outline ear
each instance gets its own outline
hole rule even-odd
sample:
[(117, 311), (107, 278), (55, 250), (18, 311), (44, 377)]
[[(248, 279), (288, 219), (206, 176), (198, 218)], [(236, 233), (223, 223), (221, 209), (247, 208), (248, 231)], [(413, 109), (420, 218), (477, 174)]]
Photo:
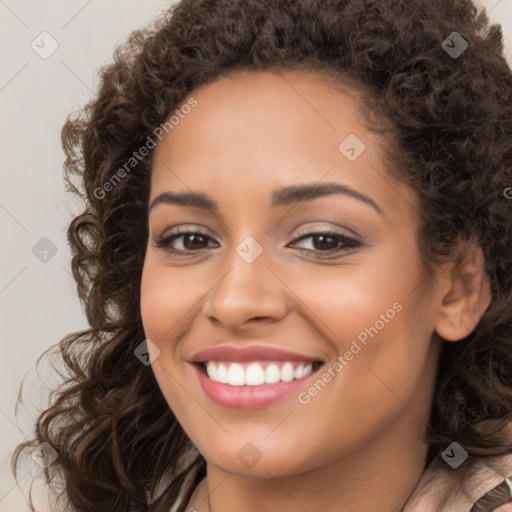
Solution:
[(436, 333), (447, 341), (457, 341), (467, 336), (473, 331), (489, 304), (492, 297), (489, 278), (485, 270), (485, 261), (482, 250), (476, 243), (464, 241), (459, 244), (459, 256), (455, 262), (450, 263), (445, 276), (447, 284), (436, 322)]

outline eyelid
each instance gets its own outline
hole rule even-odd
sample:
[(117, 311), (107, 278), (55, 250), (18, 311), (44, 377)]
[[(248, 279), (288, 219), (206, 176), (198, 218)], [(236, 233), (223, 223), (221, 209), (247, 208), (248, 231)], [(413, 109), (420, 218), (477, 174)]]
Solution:
[[(195, 227), (181, 226), (173, 228), (171, 232), (167, 234), (163, 234), (155, 240), (155, 247), (164, 251), (171, 257), (193, 257), (202, 255), (210, 249), (219, 247), (208, 247), (210, 242), (218, 243), (215, 238)], [(351, 251), (359, 248), (365, 245), (359, 238), (347, 235), (337, 230), (326, 227), (317, 229), (318, 230), (302, 228), (287, 246), (293, 249), (293, 245), (318, 235), (326, 235), (336, 239), (338, 245), (342, 245), (333, 248), (324, 250), (307, 248), (298, 248), (302, 252), (312, 255), (317, 259), (328, 258), (338, 258)], [(207, 246), (196, 250), (192, 250), (174, 249), (170, 247), (171, 242), (189, 234), (200, 234), (208, 239)]]
[[(362, 237), (350, 229), (344, 228), (352, 234), (346, 234), (337, 230), (340, 228), (335, 228), (323, 226), (316, 229), (309, 227), (302, 227), (294, 234), (290, 233), (288, 236), (290, 239), (293, 235), (293, 241), (304, 235), (310, 235), (327, 233), (331, 233), (348, 238), (354, 237), (357, 241), (362, 241)], [(197, 224), (191, 225), (185, 224), (166, 230), (160, 235), (155, 238), (158, 239), (167, 238), (174, 235), (192, 233), (190, 232), (197, 233), (207, 236), (212, 239), (216, 239), (208, 228)]]
[[(354, 231), (346, 227), (336, 226), (337, 227), (331, 226), (321, 225), (316, 228), (311, 226), (308, 223), (308, 226), (299, 228), (297, 232), (293, 232), (289, 235), (292, 236), (293, 234), (294, 239), (302, 235), (309, 234), (320, 234), (328, 232), (335, 233), (340, 236), (347, 238), (352, 238), (359, 242), (363, 243), (365, 237), (363, 237)], [(340, 230), (348, 231), (350, 233), (344, 233)]]
[(185, 234), (191, 232), (196, 232), (202, 234), (211, 238), (214, 238), (209, 229), (199, 224), (183, 224), (175, 227), (164, 230), (161, 235), (156, 236), (156, 239), (166, 238), (169, 236), (180, 234)]

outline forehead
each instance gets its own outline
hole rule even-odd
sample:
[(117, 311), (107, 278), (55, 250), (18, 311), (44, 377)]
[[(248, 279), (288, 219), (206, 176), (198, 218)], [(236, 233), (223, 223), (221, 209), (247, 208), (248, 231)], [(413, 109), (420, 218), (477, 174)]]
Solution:
[[(361, 135), (365, 131), (360, 118), (360, 112), (353, 96), (339, 93), (327, 82), (314, 75), (290, 71), (281, 73), (259, 72), (240, 72), (220, 79), (197, 90), (192, 95), (197, 102), (196, 106), (174, 126), (157, 147), (155, 162), (159, 159), (201, 160), (204, 152), (222, 159), (226, 165), (230, 157), (238, 159), (242, 153), (247, 158), (256, 153), (264, 153), (262, 157), (271, 156), (278, 157), (282, 151), (291, 148), (305, 157), (309, 154), (317, 160), (320, 152), (325, 153), (326, 158), (333, 154), (337, 156), (339, 138), (348, 135), (348, 129)], [(192, 146), (202, 151), (190, 152)]]
[[(162, 139), (155, 150), (151, 181), (151, 196), (172, 188), (181, 191), (190, 189), (206, 191), (232, 191), (231, 200), (236, 192), (241, 200), (247, 200), (247, 192), (253, 195), (290, 184), (318, 182), (322, 180), (339, 182), (374, 196), (377, 201), (396, 201), (397, 189), (406, 187), (398, 182), (390, 186), (390, 177), (386, 171), (385, 156), (382, 146), (386, 141), (366, 129), (356, 91), (344, 84), (342, 91), (318, 75), (293, 71), (275, 73), (258, 71), (237, 73), (220, 79), (198, 89), (191, 95), (197, 103)], [(413, 192), (403, 189), (402, 196)]]

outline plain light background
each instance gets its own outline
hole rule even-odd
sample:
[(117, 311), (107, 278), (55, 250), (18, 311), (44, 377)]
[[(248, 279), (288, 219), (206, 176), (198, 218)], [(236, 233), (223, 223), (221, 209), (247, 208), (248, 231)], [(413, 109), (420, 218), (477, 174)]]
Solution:
[[(75, 284), (70, 273), (70, 259), (65, 232), (71, 217), (81, 209), (64, 189), (62, 178), (63, 153), (60, 141), (60, 131), (67, 115), (85, 103), (93, 94), (97, 85), (95, 73), (100, 66), (110, 61), (115, 46), (123, 41), (132, 30), (148, 22), (174, 2), (165, 0), (0, 0), (0, 126), (1, 162), (0, 217), (4, 255), (0, 271), (0, 312), (2, 320), (2, 354), (0, 361), (0, 512), (27, 512), (28, 507), (23, 495), (31, 480), (31, 473), (20, 474), (20, 489), (16, 485), (10, 470), (10, 456), (15, 445), (31, 435), (37, 408), (42, 406), (41, 397), (35, 392), (16, 416), (14, 408), (21, 381), (26, 375), (28, 388), (45, 393), (44, 374), (39, 378), (35, 372), (35, 361), (41, 353), (69, 333), (88, 327), (75, 292)], [(492, 20), (502, 24), (505, 35), (508, 61), (512, 63), (512, 0), (481, 0)], [(47, 58), (41, 57), (56, 44), (58, 48)]]

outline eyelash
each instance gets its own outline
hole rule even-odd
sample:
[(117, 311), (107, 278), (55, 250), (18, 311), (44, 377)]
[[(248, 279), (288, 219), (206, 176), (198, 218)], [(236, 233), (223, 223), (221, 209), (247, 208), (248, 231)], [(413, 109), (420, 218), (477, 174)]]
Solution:
[[(338, 244), (342, 243), (343, 247), (339, 247), (323, 251), (316, 249), (301, 249), (304, 251), (318, 255), (331, 255), (346, 252), (351, 249), (359, 247), (363, 244), (355, 239), (335, 231), (315, 231), (302, 234), (291, 242), (294, 243), (320, 235), (332, 237), (336, 240)], [(178, 250), (170, 248), (170, 243), (181, 237), (189, 235), (200, 235), (212, 241), (212, 237), (201, 231), (195, 230), (188, 228), (177, 228), (173, 234), (161, 236), (156, 240), (156, 247), (172, 255), (179, 256), (186, 256), (195, 253), (200, 253), (208, 248), (203, 248), (196, 250)]]

